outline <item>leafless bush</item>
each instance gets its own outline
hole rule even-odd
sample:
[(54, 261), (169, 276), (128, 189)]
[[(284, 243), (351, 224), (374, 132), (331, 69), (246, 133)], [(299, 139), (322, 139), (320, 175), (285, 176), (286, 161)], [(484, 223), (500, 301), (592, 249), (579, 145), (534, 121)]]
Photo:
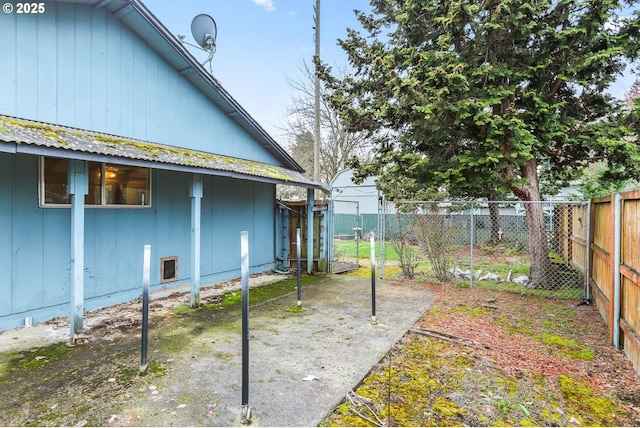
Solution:
[(449, 271), (450, 265), (450, 247), (452, 240), (448, 231), (444, 223), (444, 219), (435, 212), (430, 210), (420, 214), (414, 215), (415, 220), (413, 223), (414, 234), (421, 249), (425, 253), (431, 264), (433, 272), (438, 280), (444, 282), (450, 280), (451, 276)]
[(403, 223), (402, 214), (398, 212), (397, 214), (398, 230), (391, 238), (389, 242), (391, 246), (395, 251), (399, 257), (399, 261), (404, 277), (408, 279), (413, 279), (415, 276), (415, 270), (418, 260), (418, 254), (413, 243), (414, 239), (411, 227), (404, 226)]

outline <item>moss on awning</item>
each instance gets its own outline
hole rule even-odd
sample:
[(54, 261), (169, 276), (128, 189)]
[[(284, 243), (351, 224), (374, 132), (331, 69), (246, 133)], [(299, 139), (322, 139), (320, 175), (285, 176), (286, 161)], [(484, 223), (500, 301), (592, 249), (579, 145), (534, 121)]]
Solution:
[(257, 181), (263, 181), (328, 190), (328, 186), (305, 176), (298, 172), (276, 165), (172, 146), (96, 132), (0, 115), (0, 144), (15, 144), (17, 153), (21, 151), (20, 146), (25, 145), (49, 149), (46, 154), (51, 156), (51, 149), (60, 150), (63, 157), (74, 158), (73, 154), (90, 154), (109, 157), (113, 163), (127, 164), (132, 161), (147, 163), (149, 168), (191, 170), (205, 174), (230, 176)]

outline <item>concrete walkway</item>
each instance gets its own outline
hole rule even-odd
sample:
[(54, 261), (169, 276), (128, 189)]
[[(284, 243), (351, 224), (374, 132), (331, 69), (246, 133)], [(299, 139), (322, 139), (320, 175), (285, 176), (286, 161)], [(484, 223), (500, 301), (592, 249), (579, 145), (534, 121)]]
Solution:
[[(412, 285), (396, 285), (383, 281), (376, 283), (377, 323), (371, 323), (371, 286), (369, 278), (333, 275), (303, 289), (303, 303), (306, 312), (292, 313), (286, 309), (296, 304), (296, 292), (257, 305), (250, 310), (250, 339), (249, 400), (254, 426), (316, 426), (367, 374), (370, 370), (419, 318), (431, 304), (432, 296), (428, 289)], [(109, 425), (160, 426), (237, 426), (241, 424), (241, 354), (240, 319), (233, 321), (231, 328), (206, 331), (193, 340), (187, 350), (171, 361), (166, 375), (156, 379), (144, 393), (134, 396), (125, 410), (108, 421)]]

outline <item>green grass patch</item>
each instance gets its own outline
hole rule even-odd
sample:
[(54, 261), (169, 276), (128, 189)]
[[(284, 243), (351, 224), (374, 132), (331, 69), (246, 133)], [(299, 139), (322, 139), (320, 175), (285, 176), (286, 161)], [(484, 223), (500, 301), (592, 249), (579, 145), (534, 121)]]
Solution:
[[(345, 257), (356, 258), (356, 254), (361, 259), (369, 259), (371, 256), (370, 245), (369, 241), (359, 241), (359, 245), (355, 240), (334, 240), (334, 252), (337, 257)], [(384, 247), (385, 249), (385, 259), (388, 261), (399, 261), (399, 257), (397, 253), (389, 243), (386, 243)], [(376, 241), (374, 248), (377, 257), (379, 256), (380, 244)]]
[(548, 346), (560, 355), (566, 358), (572, 359), (593, 360), (595, 355), (589, 350), (580, 347), (574, 340), (544, 332), (541, 338), (542, 343)]
[[(588, 382), (587, 382), (567, 376), (561, 375), (559, 379), (563, 397), (571, 403), (577, 411), (575, 416), (581, 423), (585, 423), (589, 425), (603, 426), (610, 425), (614, 419), (614, 415), (617, 409), (616, 404), (610, 399), (606, 397), (597, 397)], [(585, 422), (584, 418), (588, 418)]]
[(48, 364), (61, 358), (72, 349), (63, 343), (59, 343), (45, 347), (40, 347), (20, 352), (15, 354), (10, 364), (14, 369), (35, 369), (43, 367)]
[[(254, 304), (262, 302), (291, 293), (297, 290), (297, 278), (289, 278), (284, 280), (270, 283), (254, 287), (249, 290), (249, 303)], [(199, 310), (217, 311), (229, 308), (239, 308), (242, 297), (242, 290), (235, 290), (223, 294), (215, 303), (203, 305), (199, 308), (191, 308), (190, 305), (182, 305), (173, 309), (173, 313), (177, 315), (186, 315), (191, 314)], [(304, 287), (308, 285), (316, 283), (324, 279), (323, 275), (303, 275), (301, 278), (301, 286)]]
[(474, 270), (483, 270), (483, 273), (490, 272), (499, 276), (505, 281), (511, 271), (511, 280), (518, 276), (528, 274), (529, 272), (529, 260), (523, 260), (520, 264), (502, 263), (489, 263), (485, 264), (479, 263), (474, 263)]
[(487, 313), (488, 309), (480, 307), (460, 306), (453, 311), (455, 312), (459, 312), (468, 314), (469, 316), (473, 318), (477, 318)]

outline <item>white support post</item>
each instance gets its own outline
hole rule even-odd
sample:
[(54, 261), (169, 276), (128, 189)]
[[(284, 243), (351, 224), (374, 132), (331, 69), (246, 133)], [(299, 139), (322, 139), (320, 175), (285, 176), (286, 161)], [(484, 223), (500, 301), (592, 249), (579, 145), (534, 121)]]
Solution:
[(201, 202), (203, 194), (202, 174), (194, 174), (192, 180), (190, 193), (191, 201), (191, 302), (191, 306), (196, 308), (200, 303), (200, 279), (201, 274), (200, 270), (201, 260)]
[(312, 188), (308, 188), (307, 191), (307, 270), (308, 274), (312, 274), (313, 270), (313, 264), (314, 233), (314, 191)]
[(76, 333), (82, 331), (83, 327), (84, 299), (84, 254), (85, 196), (88, 191), (88, 176), (87, 165), (85, 161), (77, 160), (68, 160), (68, 192), (71, 196), (71, 252), (70, 256), (71, 272), (70, 343), (74, 343)]

